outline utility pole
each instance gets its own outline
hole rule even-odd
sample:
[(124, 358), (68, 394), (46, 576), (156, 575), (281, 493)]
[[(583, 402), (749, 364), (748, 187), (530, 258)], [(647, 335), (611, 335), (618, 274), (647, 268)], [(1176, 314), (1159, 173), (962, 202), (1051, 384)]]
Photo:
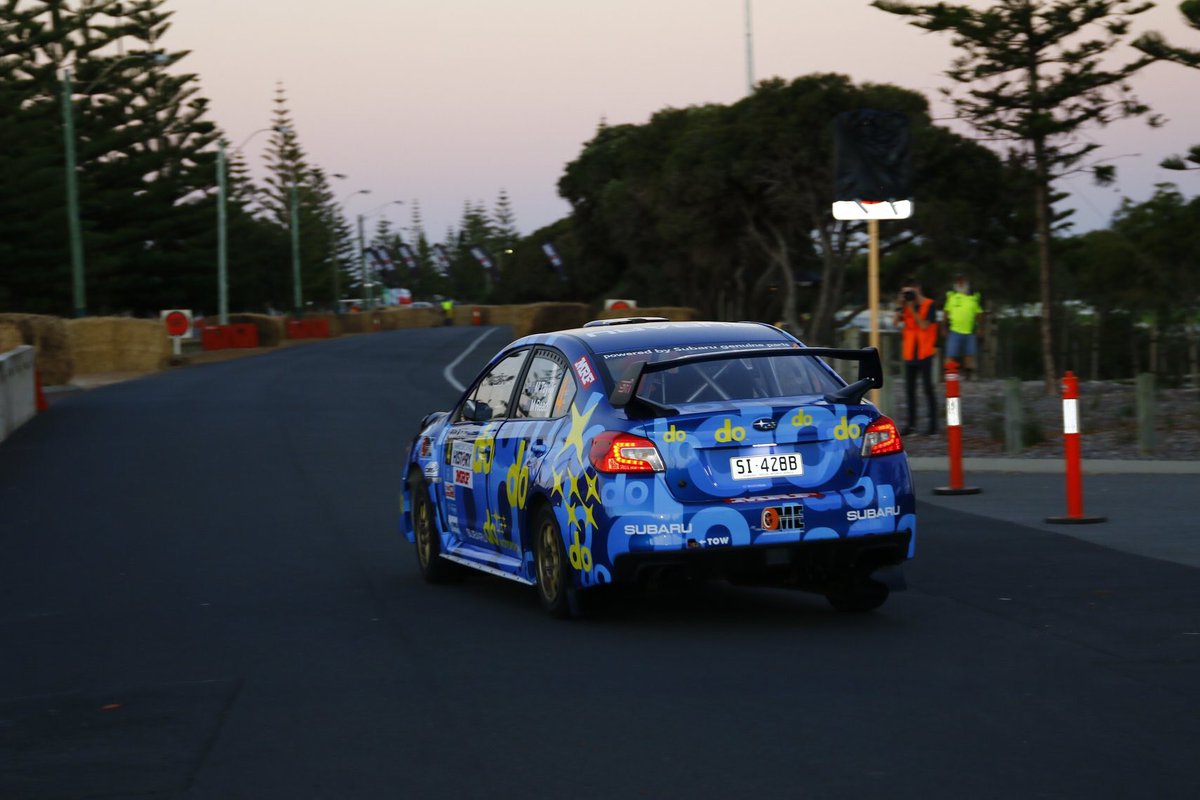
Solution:
[(745, 24), (746, 58), (747, 95), (753, 94), (754, 88), (754, 77), (753, 46), (751, 16), (751, 0), (745, 0)]
[(66, 170), (65, 175), (66, 188), (70, 254), (72, 270), (72, 288), (74, 316), (78, 318), (86, 316), (86, 297), (84, 273), (84, 262), (78, 190), (72, 94), (71, 72), (69, 68), (63, 70), (62, 85), (62, 106)]
[(218, 193), (218, 302), (219, 324), (228, 325), (228, 269), (226, 191), (226, 155), (224, 138), (218, 142), (217, 165)]
[(300, 242), (299, 223), (298, 190), (294, 174), (290, 190), (291, 220), (291, 236), (294, 308), (294, 312), (298, 315), (303, 312), (300, 267)]

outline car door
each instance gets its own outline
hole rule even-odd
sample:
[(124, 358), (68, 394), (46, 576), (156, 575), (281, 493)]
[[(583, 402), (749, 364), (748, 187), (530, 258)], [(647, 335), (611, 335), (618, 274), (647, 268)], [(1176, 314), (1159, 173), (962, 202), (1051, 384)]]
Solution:
[(442, 487), (442, 500), (447, 530), (457, 538), (459, 547), (465, 548), (464, 556), (480, 556), (498, 551), (491, 533), (488, 498), (488, 478), (495, 460), (494, 435), (509, 414), (517, 382), (530, 353), (528, 348), (510, 353), (499, 360), (479, 378), (453, 415), (443, 446), (443, 462), (446, 472)]
[(576, 389), (566, 358), (559, 352), (550, 348), (538, 348), (533, 354), (523, 376), (512, 412), (495, 433), (494, 442), (496, 457), (493, 469), (489, 476), (489, 513), (496, 536), (496, 547), (502, 553), (524, 560), (523, 551), (531, 547), (531, 536), (523, 529), (530, 490), (571, 405)]

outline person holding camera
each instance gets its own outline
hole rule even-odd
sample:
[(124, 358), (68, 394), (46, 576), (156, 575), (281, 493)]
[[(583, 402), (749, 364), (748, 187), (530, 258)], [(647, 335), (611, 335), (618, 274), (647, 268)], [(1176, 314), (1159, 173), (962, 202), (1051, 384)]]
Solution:
[(916, 383), (919, 375), (928, 406), (929, 423), (926, 432), (930, 435), (937, 434), (937, 406), (933, 391), (933, 364), (936, 351), (938, 329), (936, 303), (924, 295), (920, 283), (912, 276), (904, 281), (902, 289), (897, 296), (894, 323), (902, 332), (902, 351), (905, 368), (905, 375), (908, 423), (901, 431), (902, 436), (913, 433), (917, 426), (917, 410)]

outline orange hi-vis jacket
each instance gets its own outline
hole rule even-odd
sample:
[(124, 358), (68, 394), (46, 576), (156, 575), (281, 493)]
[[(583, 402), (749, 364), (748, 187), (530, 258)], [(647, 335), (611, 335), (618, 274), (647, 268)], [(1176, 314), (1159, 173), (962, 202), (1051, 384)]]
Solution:
[[(936, 320), (931, 319), (933, 311), (934, 301), (930, 298), (926, 298), (915, 315), (910, 307), (905, 309), (902, 320), (903, 324), (903, 360), (908, 361), (916, 361), (925, 359), (933, 356), (936, 350), (937, 332)], [(918, 317), (928, 323), (924, 329), (919, 326)]]

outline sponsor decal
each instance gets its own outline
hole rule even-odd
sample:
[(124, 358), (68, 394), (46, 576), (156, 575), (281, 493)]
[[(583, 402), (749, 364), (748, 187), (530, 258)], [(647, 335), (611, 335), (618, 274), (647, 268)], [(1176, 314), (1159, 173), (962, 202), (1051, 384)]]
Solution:
[(471, 539), (482, 542), (486, 542), (487, 539), (484, 533), (474, 528), (468, 528), (464, 531), (466, 536)]
[(684, 535), (692, 533), (692, 525), (679, 523), (661, 524), (649, 523), (644, 525), (632, 524), (626, 524), (624, 527), (625, 534), (630, 536), (639, 535), (656, 535), (669, 534)]
[(456, 486), (452, 483), (448, 483), (444, 485), (444, 495), (447, 500), (456, 500)]
[(900, 506), (893, 506), (892, 507), (857, 509), (852, 509), (846, 512), (846, 517), (848, 521), (855, 521), (876, 519), (899, 516), (900, 512)]
[(677, 429), (674, 424), (671, 424), (668, 429), (663, 438), (665, 442), (682, 442), (686, 440), (686, 432)]
[(437, 481), (439, 474), (439, 467), (438, 463), (434, 461), (429, 461), (423, 468), (423, 473), (426, 479), (433, 481)]
[(473, 488), (473, 473), (468, 469), (456, 468), (453, 469), (453, 483), (457, 486), (462, 486), (466, 488)]
[(448, 529), (456, 534), (460, 532), (459, 523), (459, 519), (455, 516), (452, 515), (447, 517), (447, 525)]
[(473, 446), (471, 443), (460, 441), (455, 441), (452, 445), (449, 462), (451, 466), (456, 468), (471, 469), (472, 464)]
[(834, 427), (833, 434), (835, 439), (840, 440), (847, 440), (860, 438), (862, 434), (862, 430), (860, 426), (856, 424), (848, 424), (848, 418), (843, 416), (838, 424)]
[(708, 537), (704, 540), (704, 544), (706, 547), (721, 546), (729, 546), (731, 543), (731, 537), (727, 536), (723, 536), (719, 537)]
[(579, 530), (572, 533), (572, 544), (568, 550), (569, 562), (574, 569), (581, 572), (591, 572), (593, 565), (591, 549), (581, 542)]
[(803, 529), (803, 505), (790, 504), (779, 507), (772, 507), (764, 508), (761, 513), (761, 528), (765, 531), (790, 530), (798, 530)]
[(724, 418), (723, 426), (715, 432), (715, 440), (719, 443), (739, 442), (744, 440), (746, 436), (745, 428), (741, 426), (733, 426), (730, 418)]
[(423, 457), (428, 457), (431, 452), (432, 441), (430, 437), (421, 437), (420, 455)]
[(585, 388), (595, 382), (596, 378), (591, 365), (585, 354), (574, 362), (573, 366), (579, 377), (582, 386)]
[(797, 493), (791, 493), (762, 496), (750, 496), (742, 497), (728, 498), (724, 501), (729, 504), (745, 504), (767, 502), (775, 502), (811, 498), (816, 499), (823, 498), (824, 494), (820, 492), (801, 492)]
[(800, 428), (811, 426), (814, 424), (814, 420), (811, 415), (802, 410), (798, 410), (790, 419), (790, 423), (793, 427)]

